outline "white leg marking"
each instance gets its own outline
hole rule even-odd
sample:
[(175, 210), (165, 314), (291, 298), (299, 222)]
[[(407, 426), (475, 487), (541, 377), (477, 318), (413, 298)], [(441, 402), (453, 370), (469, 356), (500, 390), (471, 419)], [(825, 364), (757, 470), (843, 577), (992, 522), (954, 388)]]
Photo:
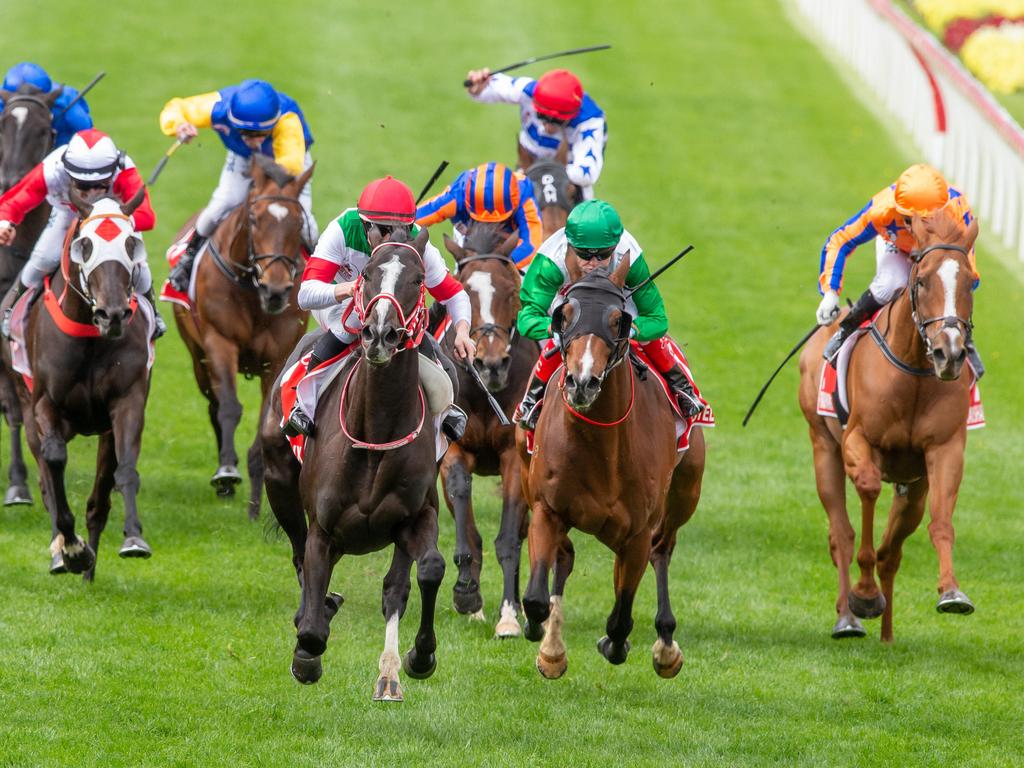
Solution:
[(267, 210), (278, 222), (283, 221), (289, 214), (289, 209), (285, 206), (279, 203), (274, 202), (269, 204)]
[[(399, 277), (404, 267), (396, 253), (389, 262), (380, 265), (379, 269), (384, 273), (381, 286), (381, 293), (385, 293), (394, 295)], [(386, 322), (387, 314), (390, 303), (385, 301), (379, 301), (375, 308), (378, 326), (382, 326)]]
[(467, 285), (478, 295), (479, 307), (480, 312), (483, 323), (494, 324), (494, 318), (492, 310), (493, 299), (495, 294), (495, 290), (490, 273), (479, 271), (472, 274), (467, 281)]
[(550, 596), (550, 612), (548, 620), (544, 624), (545, 633), (540, 646), (540, 652), (549, 658), (558, 659), (565, 655), (566, 649), (562, 637), (563, 616), (561, 596)]
[(50, 547), (50, 551), (51, 555), (55, 555), (59, 553), (63, 549), (64, 543), (64, 539), (63, 534), (58, 533), (51, 542)]
[(502, 603), (499, 621), (496, 626), (495, 631), (497, 637), (517, 637), (522, 633), (514, 606), (511, 602), (506, 600)]
[(385, 635), (385, 646), (379, 661), (379, 669), (381, 674), (389, 677), (397, 676), (401, 663), (399, 649), (399, 638), (398, 634), (399, 624), (399, 616), (397, 612), (387, 619)]

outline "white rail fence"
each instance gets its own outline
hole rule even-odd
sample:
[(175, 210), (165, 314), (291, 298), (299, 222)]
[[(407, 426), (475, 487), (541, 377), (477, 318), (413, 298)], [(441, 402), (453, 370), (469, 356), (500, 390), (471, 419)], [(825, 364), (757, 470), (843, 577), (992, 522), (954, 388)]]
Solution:
[(919, 27), (889, 0), (795, 0), (795, 6), (819, 36), (819, 41), (850, 64), (911, 136), (925, 159), (941, 170), (966, 196), (984, 224), (983, 230), (994, 234), (1024, 262), (1024, 131), (951, 53), (928, 32)]

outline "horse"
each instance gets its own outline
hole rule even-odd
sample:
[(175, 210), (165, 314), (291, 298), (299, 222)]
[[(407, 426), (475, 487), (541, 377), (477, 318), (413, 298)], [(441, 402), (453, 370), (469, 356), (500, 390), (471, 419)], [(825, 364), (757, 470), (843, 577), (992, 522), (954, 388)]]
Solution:
[[(305, 265), (301, 241), (305, 214), (298, 196), (311, 178), (315, 164), (296, 178), (264, 156), (256, 154), (253, 166), (253, 184), (245, 203), (232, 211), (220, 224), (207, 245), (207, 256), (196, 266), (194, 308), (174, 305), (176, 326), (192, 358), (194, 375), (201, 393), (208, 399), (208, 413), (217, 441), (219, 467), (210, 481), (219, 497), (231, 497), (241, 480), (234, 438), (243, 410), (236, 391), (236, 374), (259, 377), (261, 384), (260, 424), (267, 408), (269, 390), (287, 357), (305, 331), (309, 313), (296, 305), (297, 280)], [(263, 483), (260, 437), (258, 432), (247, 454), (250, 483), (249, 518), (258, 519)], [(194, 221), (195, 217), (177, 234), (180, 241)]]
[[(523, 428), (517, 426), (517, 442), (524, 465), (524, 492), (532, 514), (528, 536), (530, 574), (523, 600), (527, 640), (542, 640), (535, 665), (543, 676), (550, 679), (561, 677), (567, 668), (566, 648), (562, 636), (564, 587), (574, 565), (574, 549), (568, 534), (573, 527), (594, 536), (615, 553), (614, 580), (615, 602), (597, 650), (612, 664), (622, 664), (628, 656), (634, 596), (648, 562), (654, 567), (657, 586), (656, 642), (653, 647), (653, 664), (659, 677), (675, 677), (682, 665), (682, 654), (673, 636), (676, 625), (669, 600), (668, 571), (679, 528), (691, 518), (699, 502), (705, 461), (703, 430), (692, 431), (688, 451), (677, 453), (674, 411), (654, 376), (637, 374), (629, 361), (631, 317), (625, 309), (624, 284), (631, 260), (625, 256), (612, 272), (596, 271), (584, 277), (576, 255), (570, 248), (565, 262), (571, 283), (564, 302), (553, 311), (552, 328), (560, 337), (564, 364), (561, 375), (551, 379), (536, 430), (532, 457)], [(554, 581), (550, 594), (548, 573), (554, 569)]]
[[(72, 191), (72, 199), (82, 220), (69, 234), (69, 246), (61, 269), (45, 283), (43, 299), (34, 304), (28, 317), (25, 339), (32, 376), (31, 388), (21, 379), (18, 388), (28, 444), (38, 464), (43, 498), (52, 520), (51, 573), (82, 573), (86, 581), (93, 581), (100, 537), (109, 516), (111, 491), (116, 488), (124, 497), (125, 511), (124, 539), (119, 556), (149, 558), (152, 550), (143, 538), (136, 501), (140, 483), (137, 467), (149, 387), (150, 331), (137, 308), (141, 302), (133, 294), (134, 256), (143, 245), (129, 218), (145, 197), (143, 189), (130, 201), (122, 205), (110, 196), (89, 205)], [(64, 478), (67, 461), (67, 442), (76, 434), (99, 436), (95, 482), (86, 506), (87, 543), (75, 533), (75, 521), (66, 495)], [(10, 349), (5, 343), (4, 352), (8, 365)]]
[[(387, 242), (374, 227), (367, 236), (373, 251), (355, 289), (356, 312), (364, 324), (360, 340), (361, 350), (322, 392), (317, 409), (316, 432), (306, 442), (304, 463), (299, 467), (279, 426), (282, 418), (279, 380), (261, 429), (267, 496), (276, 519), (289, 538), (302, 597), (295, 618), (297, 641), (290, 670), (298, 681), (309, 684), (320, 679), (331, 620), (342, 603), (341, 595), (327, 592), (334, 566), (343, 555), (365, 554), (394, 544), (390, 569), (384, 579), (382, 601), (386, 629), (373, 700), (402, 701), (399, 667), (412, 678), (428, 678), (436, 668), (434, 621), (436, 597), (446, 567), (437, 547), (437, 470), (434, 432), (419, 379), (418, 345), (425, 325), (423, 252), (429, 235), (425, 227), (411, 243), (405, 229), (396, 229)], [(398, 630), (410, 590), (410, 567), (415, 560), (421, 599), (421, 620), (413, 648), (400, 660)], [(308, 334), (302, 348), (308, 348), (315, 334)], [(296, 361), (303, 350), (297, 349), (291, 358)]]
[[(472, 500), (472, 474), (502, 477), (503, 507), (495, 551), (503, 572), (503, 594), (496, 636), (503, 638), (519, 636), (519, 568), (522, 542), (526, 533), (526, 504), (522, 495), (521, 466), (515, 444), (515, 430), (511, 425), (503, 425), (468, 370), (459, 367), (459, 404), (470, 417), (463, 438), (449, 447), (440, 467), (446, 502), (456, 524), (456, 544), (454, 563), (460, 571), (453, 589), (453, 604), (458, 613), (475, 614), (482, 611), (483, 602), (479, 587), (482, 562), (482, 540), (474, 520)], [(516, 333), (521, 277), (509, 255), (519, 240), (517, 232), (507, 237), (492, 224), (473, 221), (462, 247), (446, 236), (445, 245), (457, 262), (459, 280), (472, 300), (472, 336), (477, 346), (473, 367), (505, 413), (511, 413), (528, 380), (539, 351), (537, 343)], [(454, 333), (450, 328), (443, 340), (446, 351), (451, 352)]]
[(537, 160), (527, 169), (526, 174), (533, 184), (542, 221), (543, 237), (547, 239), (564, 227), (568, 216), (577, 201), (577, 190), (570, 182), (566, 173), (564, 164), (551, 160)]
[[(953, 513), (962, 476), (971, 375), (964, 372), (965, 344), (972, 331), (974, 273), (968, 254), (979, 231), (976, 219), (966, 229), (953, 216), (941, 211), (929, 217), (913, 217), (910, 227), (917, 244), (906, 289), (884, 309), (870, 331), (874, 343), (859, 342), (853, 350), (848, 368), (849, 418), (844, 432), (836, 420), (816, 415), (817, 392), (823, 364), (822, 351), (833, 329), (819, 329), (800, 356), (799, 402), (809, 426), (818, 494), (828, 516), (830, 552), (838, 571), (837, 620), (832, 631), (833, 638), (862, 637), (866, 634), (860, 620), (882, 616), (881, 641), (892, 642), (893, 586), (904, 542), (922, 520), (927, 497), (931, 492), (929, 533), (939, 558), (939, 612), (969, 614), (975, 607), (959, 587), (952, 564)], [(861, 503), (862, 529), (857, 558), (861, 578), (851, 587), (849, 572), (856, 537), (846, 511), (844, 471), (855, 487)], [(875, 509), (883, 481), (898, 484), (879, 549), (875, 549), (873, 531)], [(875, 581), (876, 568), (881, 587)]]
[[(0, 118), (0, 193), (12, 187), (43, 159), (52, 146), (54, 135), (51, 109), (63, 89), (45, 93), (26, 82), (15, 92), (0, 90), (0, 99), (5, 103)], [(33, 499), (27, 485), (27, 469), (24, 461), (21, 443), (22, 416), (13, 373), (0, 369), (0, 407), (6, 415), (11, 439), (11, 459), (8, 471), (9, 484), (4, 497), (4, 505), (31, 504)], [(49, 216), (51, 206), (44, 204), (29, 213), (17, 230), (16, 238), (10, 246), (0, 247), (0, 295), (6, 294), (18, 276)]]

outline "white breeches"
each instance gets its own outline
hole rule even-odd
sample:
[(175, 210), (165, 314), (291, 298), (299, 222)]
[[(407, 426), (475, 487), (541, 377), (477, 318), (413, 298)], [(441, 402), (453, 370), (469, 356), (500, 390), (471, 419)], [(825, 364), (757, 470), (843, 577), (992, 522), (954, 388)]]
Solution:
[(869, 289), (873, 297), (881, 304), (887, 303), (900, 291), (906, 287), (911, 269), (911, 263), (908, 257), (893, 245), (879, 236), (876, 240), (876, 273), (870, 284)]
[[(312, 310), (312, 315), (321, 326), (334, 334), (338, 339), (347, 344), (356, 340), (358, 334), (345, 329), (342, 323), (342, 317), (352, 299), (347, 299), (342, 303), (325, 308)], [(349, 315), (348, 323), (351, 328), (360, 324), (354, 312)]]
[[(251, 186), (251, 174), (252, 160), (228, 150), (218, 184), (212, 194), (210, 201), (197, 220), (196, 229), (201, 236), (208, 237), (213, 234), (218, 223), (233, 209), (244, 202)], [(300, 192), (299, 200), (305, 213), (303, 237), (307, 243), (312, 244), (316, 242), (319, 232), (312, 210), (312, 178)], [(311, 155), (307, 151), (304, 161), (304, 171), (312, 165)]]

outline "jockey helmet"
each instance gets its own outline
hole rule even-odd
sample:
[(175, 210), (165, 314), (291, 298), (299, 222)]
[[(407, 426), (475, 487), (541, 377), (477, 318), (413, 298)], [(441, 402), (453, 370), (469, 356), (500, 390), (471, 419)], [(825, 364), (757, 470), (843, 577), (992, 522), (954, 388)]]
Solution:
[(495, 162), (488, 162), (468, 172), (466, 183), (465, 207), (472, 219), (483, 222), (498, 222), (506, 219), (514, 213), (520, 202), (519, 184), (513, 172), (505, 165)]
[(545, 74), (536, 81), (533, 96), (533, 105), (539, 116), (549, 118), (561, 122), (568, 122), (579, 114), (583, 98), (583, 88), (578, 78), (567, 70), (554, 70)]
[(896, 183), (894, 192), (896, 212), (906, 216), (930, 214), (946, 205), (949, 199), (949, 188), (947, 182), (939, 171), (927, 164), (915, 164), (902, 173)]
[(384, 224), (412, 224), (416, 216), (416, 203), (411, 189), (404, 183), (389, 175), (381, 179), (374, 180), (365, 187), (360, 196), (357, 205), (358, 214), (363, 221)]
[(44, 69), (38, 65), (30, 62), (22, 62), (15, 65), (6, 73), (2, 87), (6, 91), (16, 92), (22, 84), (29, 84), (34, 86), (44, 93), (49, 93), (52, 89), (52, 83), (51, 79)]
[(108, 135), (96, 129), (87, 129), (75, 133), (69, 142), (62, 158), (64, 168), (71, 178), (78, 182), (88, 183), (109, 181), (123, 164), (123, 155)]
[(280, 99), (275, 89), (266, 81), (255, 79), (249, 79), (240, 84), (230, 98), (228, 113), (228, 120), (234, 128), (243, 131), (263, 132), (272, 130), (280, 117)]
[(599, 200), (588, 200), (577, 205), (568, 216), (565, 228), (565, 235), (570, 245), (575, 249), (591, 251), (611, 248), (618, 244), (624, 230), (620, 217), (609, 203)]

